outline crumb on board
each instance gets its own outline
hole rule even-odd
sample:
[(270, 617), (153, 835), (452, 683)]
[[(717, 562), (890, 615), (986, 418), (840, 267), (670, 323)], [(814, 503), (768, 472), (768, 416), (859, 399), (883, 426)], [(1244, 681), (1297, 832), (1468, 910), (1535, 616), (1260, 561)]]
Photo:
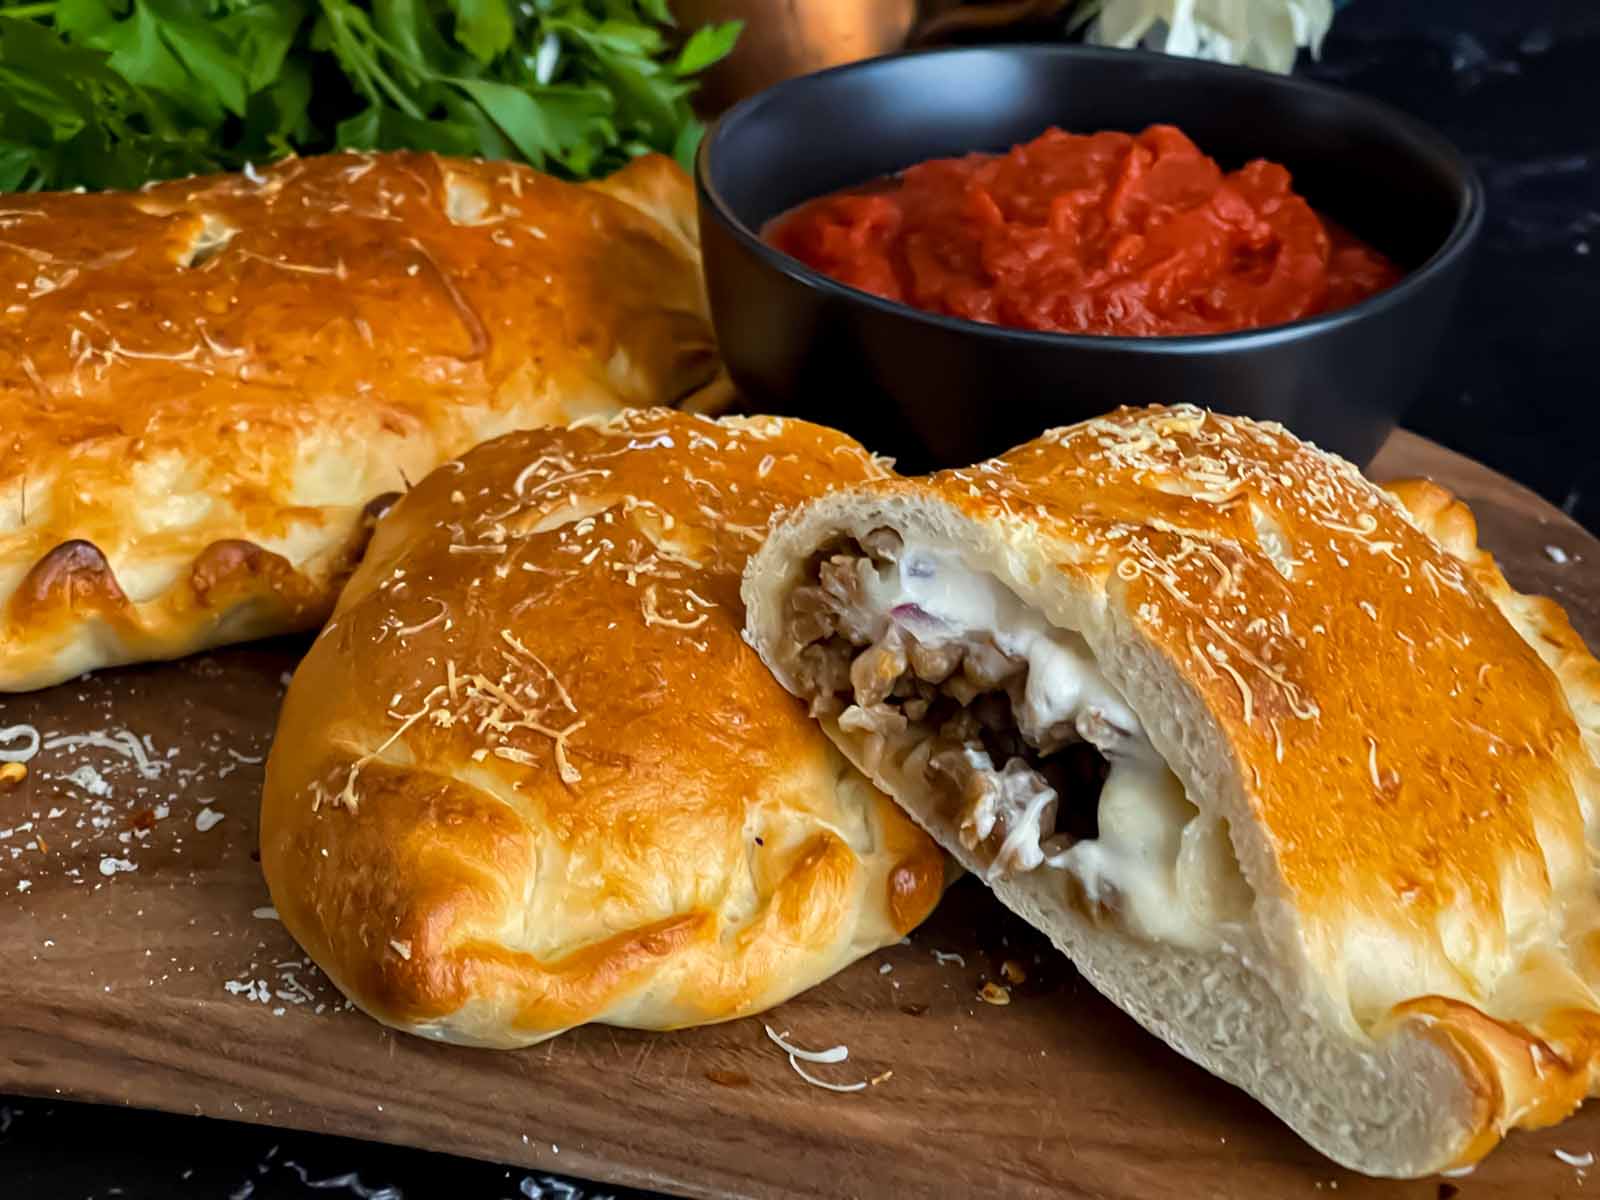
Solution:
[[(95, 889), (112, 884), (117, 875), (138, 870), (145, 850), (183, 859), (188, 826), (205, 833), (224, 818), (219, 798), (236, 792), (250, 795), (254, 784), (237, 773), (264, 765), (268, 739), (264, 730), (245, 734), (225, 722), (205, 727), (185, 718), (177, 729), (182, 742), (159, 747), (150, 734), (130, 728), (119, 719), (114, 691), (86, 685), (78, 695), (81, 724), (66, 729), (19, 725), (0, 728), (0, 796), (23, 779), (41, 807), (24, 815), (31, 819), (0, 830), (0, 888), (11, 890), (17, 876), (3, 869), (12, 864), (39, 883), (56, 877), (67, 885)], [(51, 857), (45, 865), (23, 857), (33, 851)], [(175, 813), (182, 814), (183, 827), (160, 824)]]
[[(99, 676), (80, 681), (70, 724), (12, 725), (0, 716), (0, 896), (29, 909), (41, 926), (34, 959), (55, 959), (71, 939), (66, 907), (55, 908), (49, 887), (99, 890), (134, 917), (149, 921), (142, 903), (221, 864), (244, 867), (259, 881), (259, 870), (244, 861), (255, 846), (238, 807), (256, 796), (270, 738), (267, 728), (239, 727), (226, 711), (176, 704), (150, 732), (124, 716), (121, 693)], [(279, 916), (263, 891), (233, 912), (207, 912), (216, 920), (177, 931), (171, 942), (123, 946), (142, 972), (114, 980), (119, 993), (133, 986), (192, 990), (197, 986), (218, 1002), (259, 1010), (259, 1020), (354, 1013), (354, 1007), (275, 924)], [(92, 963), (83, 970), (93, 990), (110, 994), (112, 976), (105, 964)], [(201, 842), (195, 831), (207, 835), (207, 858), (189, 861)], [(24, 780), (21, 793), (9, 795), (6, 780)], [(201, 671), (209, 660), (203, 655), (189, 664)]]
[(979, 991), (979, 998), (986, 1003), (995, 1006), (1005, 1006), (1011, 1004), (1011, 995), (1008, 987), (990, 981), (984, 983)]

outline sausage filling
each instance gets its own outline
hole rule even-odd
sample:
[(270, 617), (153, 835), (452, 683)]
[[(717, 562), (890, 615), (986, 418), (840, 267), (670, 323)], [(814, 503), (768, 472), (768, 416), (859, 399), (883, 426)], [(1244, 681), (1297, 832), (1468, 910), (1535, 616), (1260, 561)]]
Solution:
[[(1077, 878), (1092, 908), (1120, 913), (1138, 932), (1192, 943), (1211, 940), (1196, 917), (1232, 917), (1247, 897), (1221, 823), (1203, 822), (1129, 708), (1101, 672), (1081, 635), (1052, 626), (991, 575), (969, 568), (956, 553), (906, 545), (895, 531), (886, 528), (826, 548), (813, 559), (815, 583), (796, 587), (786, 602), (797, 679), (815, 715), (835, 717), (842, 730), (860, 734), (869, 770), (889, 763), (905, 775), (918, 775), (945, 795), (962, 844), (1001, 877), (1054, 867)], [(1218, 854), (1229, 868), (1222, 895), (1182, 895), (1214, 881)]]

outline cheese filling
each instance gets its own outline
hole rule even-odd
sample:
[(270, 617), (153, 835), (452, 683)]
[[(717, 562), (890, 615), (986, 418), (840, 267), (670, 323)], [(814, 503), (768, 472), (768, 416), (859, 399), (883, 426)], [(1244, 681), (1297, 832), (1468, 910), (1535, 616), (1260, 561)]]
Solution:
[(801, 680), (817, 714), (835, 717), (841, 729), (861, 735), (869, 768), (886, 761), (944, 791), (963, 842), (997, 876), (1053, 869), (1075, 882), (1092, 913), (1112, 913), (1135, 936), (1199, 947), (1215, 945), (1221, 923), (1241, 918), (1251, 899), (1235, 862), (1225, 826), (1203, 819), (1079, 634), (1053, 626), (989, 573), (974, 569), (952, 552), (904, 542), (893, 531), (881, 528), (840, 552), (818, 556), (816, 586), (796, 588), (788, 603)]

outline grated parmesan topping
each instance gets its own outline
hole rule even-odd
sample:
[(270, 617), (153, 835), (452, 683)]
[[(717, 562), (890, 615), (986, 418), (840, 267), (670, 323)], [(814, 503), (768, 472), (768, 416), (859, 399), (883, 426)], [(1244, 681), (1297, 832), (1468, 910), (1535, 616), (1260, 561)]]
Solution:
[[(540, 615), (547, 605), (563, 603), (562, 589), (579, 588), (618, 615), (627, 610), (610, 599), (618, 587), (633, 593), (634, 619), (690, 654), (709, 654), (713, 621), (726, 637), (737, 636), (736, 619), (723, 620), (716, 586), (737, 578), (779, 502), (805, 498), (793, 477), (803, 455), (762, 444), (790, 426), (779, 418), (727, 422), (674, 414), (666, 425), (658, 413), (642, 410), (541, 437), (532, 459), (474, 479), (461, 467), (442, 495), (459, 496), (438, 532), (443, 546), (416, 546), (364, 600), (374, 643), (426, 634), (428, 650), (384, 658), (397, 666), (376, 682), (393, 723), (382, 741), (313, 789), (312, 807), (359, 811), (362, 772), (377, 759), (407, 755), (410, 741), (446, 734), (475, 740), (463, 753), (475, 763), (509, 763), (535, 771), (551, 764), (565, 786), (583, 782), (579, 747), (589, 719), (570, 685), (587, 677), (569, 645), (542, 645)], [(859, 449), (821, 433), (814, 454), (820, 465), (843, 454), (856, 465), (855, 480), (883, 475), (883, 467)], [(475, 637), (484, 612), (505, 613), (496, 641)], [(441, 550), (455, 561), (432, 569), (419, 565), (420, 555)], [(752, 471), (767, 482), (764, 490), (740, 486)], [(832, 469), (850, 481), (842, 461)]]
[[(1280, 748), (1284, 740), (1273, 715), (1282, 710), (1298, 721), (1317, 721), (1322, 712), (1286, 664), (1308, 644), (1290, 627), (1286, 603), (1292, 596), (1314, 594), (1317, 573), (1303, 568), (1345, 569), (1360, 558), (1377, 557), (1408, 591), (1413, 573), (1434, 593), (1473, 594), (1462, 564), (1441, 549), (1408, 550), (1399, 536), (1419, 529), (1413, 517), (1393, 495), (1370, 484), (1352, 464), (1294, 439), (1276, 423), (1246, 423), (1185, 405), (1172, 409), (1133, 410), (1048, 432), (1030, 449), (947, 475), (1016, 522), (1051, 519), (1078, 527), (1088, 563), (1105, 563), (1123, 583), (1149, 582), (1166, 601), (1185, 610), (1198, 629), (1189, 647), (1197, 666), (1238, 690), (1244, 722), (1265, 724)], [(1017, 467), (1031, 485), (1078, 477), (1087, 488), (1119, 476), (1158, 495), (1136, 523), (1094, 506), (1053, 506), (1024, 519), (1013, 508)], [(1163, 626), (1162, 605), (1146, 600), (1138, 604), (1138, 619), (1153, 629)], [(1217, 510), (1202, 521), (1186, 520), (1184, 505)], [(1376, 622), (1378, 611), (1363, 600), (1360, 607)], [(1395, 635), (1413, 646), (1417, 641), (1396, 628)]]

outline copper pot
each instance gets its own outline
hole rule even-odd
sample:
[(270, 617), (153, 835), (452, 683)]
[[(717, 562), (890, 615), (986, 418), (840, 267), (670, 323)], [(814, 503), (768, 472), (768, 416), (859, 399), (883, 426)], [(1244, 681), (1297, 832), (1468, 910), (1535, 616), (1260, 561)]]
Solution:
[(918, 0), (674, 0), (675, 15), (685, 31), (707, 23), (741, 19), (745, 26), (733, 53), (704, 76), (695, 104), (704, 112), (718, 112), (750, 94), (789, 77), (896, 50), (904, 46), (918, 16)]
[(695, 105), (704, 114), (717, 113), (756, 91), (791, 77), (898, 50), (910, 45), (943, 41), (974, 30), (990, 29), (1047, 16), (1067, 8), (1072, 0), (992, 0), (986, 3), (964, 3), (960, 0), (674, 0), (674, 13), (685, 32), (705, 24), (739, 18), (746, 24), (733, 54), (705, 75)]

